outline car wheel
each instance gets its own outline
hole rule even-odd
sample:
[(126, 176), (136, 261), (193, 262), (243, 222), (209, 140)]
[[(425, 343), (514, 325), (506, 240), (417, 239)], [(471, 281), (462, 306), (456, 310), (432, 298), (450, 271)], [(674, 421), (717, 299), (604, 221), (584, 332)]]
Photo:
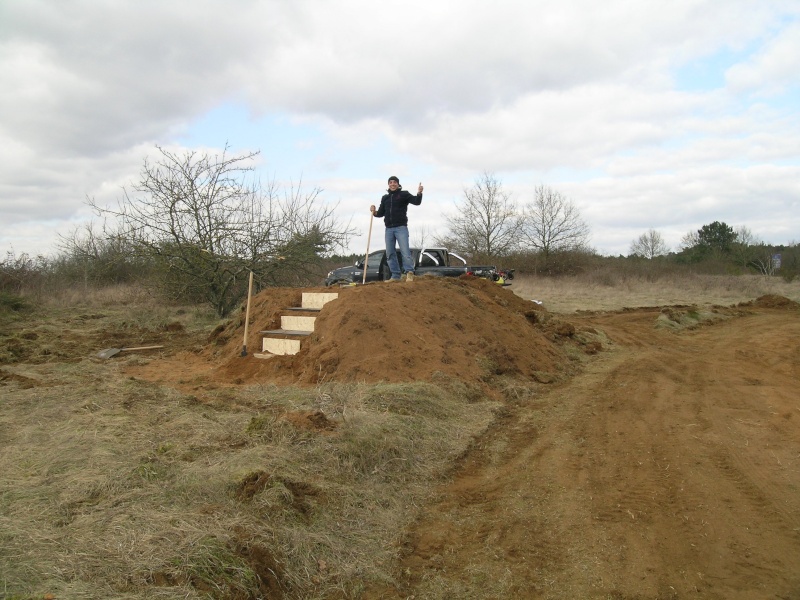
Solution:
[(388, 264), (384, 263), (382, 266), (381, 271), (384, 282), (385, 281), (391, 278), (392, 274)]

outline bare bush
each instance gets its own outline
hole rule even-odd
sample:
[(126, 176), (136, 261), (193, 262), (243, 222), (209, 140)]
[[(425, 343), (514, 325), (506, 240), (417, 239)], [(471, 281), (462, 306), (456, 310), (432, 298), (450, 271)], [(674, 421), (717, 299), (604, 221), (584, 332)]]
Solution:
[(40, 288), (49, 270), (50, 266), (46, 258), (42, 256), (32, 257), (26, 253), (18, 254), (8, 251), (4, 260), (0, 260), (0, 292), (19, 294), (25, 291), (29, 292)]
[(131, 247), (134, 253), (155, 266), (160, 286), (173, 297), (210, 303), (221, 317), (229, 314), (245, 293), (247, 273), (253, 271), (260, 286), (298, 283), (306, 276), (319, 274), (315, 269), (320, 257), (336, 248), (344, 247), (352, 232), (349, 226), (340, 224), (334, 214), (335, 206), (320, 202), (321, 188), (303, 191), (301, 182), (284, 189), (273, 180), (264, 188), (250, 178), (252, 170), (249, 164), (257, 153), (231, 157), (224, 151), (221, 156), (187, 152), (180, 155), (159, 147), (160, 156), (154, 164), (145, 160), (140, 181), (124, 193), (116, 208), (100, 207), (91, 198), (88, 203), (101, 215), (114, 219), (118, 225), (113, 235)]
[(533, 251), (517, 252), (505, 259), (502, 266), (506, 268), (512, 268), (525, 273), (553, 276), (574, 275), (586, 272), (593, 269), (598, 262), (604, 259), (588, 249), (566, 250), (554, 251), (546, 255), (542, 252)]

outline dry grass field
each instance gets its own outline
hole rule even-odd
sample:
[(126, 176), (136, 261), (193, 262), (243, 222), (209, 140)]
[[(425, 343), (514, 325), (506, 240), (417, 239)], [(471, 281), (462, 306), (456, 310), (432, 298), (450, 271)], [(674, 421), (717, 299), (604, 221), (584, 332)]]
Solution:
[[(800, 406), (797, 402), (800, 346), (800, 283), (758, 277), (697, 277), (668, 281), (516, 278), (511, 289), (437, 283), (358, 288), (360, 328), (348, 324), (348, 344), (337, 341), (338, 360), (317, 383), (289, 384), (264, 369), (226, 378), (209, 353), (224, 326), (240, 337), (241, 315), (223, 325), (199, 309), (161, 306), (123, 289), (0, 313), (0, 599), (44, 598), (466, 598), (800, 598)], [(380, 353), (369, 331), (410, 305), (411, 317), (390, 335), (409, 348), (398, 354), (405, 380), (388, 382), (381, 372), (349, 367), (347, 380), (337, 380), (354, 352), (363, 365)], [(538, 371), (502, 349), (518, 347), (520, 336), (543, 349), (524, 360), (550, 361)], [(100, 348), (160, 344), (165, 349), (97, 359)], [(344, 327), (351, 314), (341, 308), (321, 316), (321, 331)], [(422, 379), (412, 375), (431, 360), (413, 362), (421, 354), (441, 362)], [(273, 367), (300, 373), (300, 359)], [(443, 313), (424, 318), (433, 304)], [(447, 310), (466, 315), (449, 321)], [(544, 312), (528, 300), (542, 300)]]
[(542, 300), (550, 312), (569, 313), (580, 311), (602, 311), (626, 308), (700, 304), (727, 306), (752, 300), (767, 294), (779, 295), (800, 302), (800, 280), (787, 282), (780, 278), (754, 275), (697, 275), (689, 274), (664, 276), (654, 281), (641, 277), (604, 274), (554, 278), (520, 276), (513, 280), (513, 290), (521, 296), (531, 300)]

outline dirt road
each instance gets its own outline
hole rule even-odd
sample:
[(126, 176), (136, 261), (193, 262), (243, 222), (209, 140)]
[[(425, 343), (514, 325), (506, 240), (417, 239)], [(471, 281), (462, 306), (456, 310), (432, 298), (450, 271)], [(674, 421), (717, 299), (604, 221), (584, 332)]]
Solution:
[(612, 341), (610, 349), (592, 360), (583, 374), (511, 410), (506, 418), (471, 455), (415, 528), (402, 567), (402, 589), (376, 591), (374, 598), (708, 598), (730, 599), (800, 598), (800, 312), (754, 307), (723, 322), (678, 333), (654, 328), (659, 310), (642, 310), (573, 318), (574, 323), (602, 329)]

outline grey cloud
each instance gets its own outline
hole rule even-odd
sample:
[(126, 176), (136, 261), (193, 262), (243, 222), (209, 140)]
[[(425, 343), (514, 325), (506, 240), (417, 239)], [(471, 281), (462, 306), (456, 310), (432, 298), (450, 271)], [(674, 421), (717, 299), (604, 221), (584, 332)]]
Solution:
[[(216, 1), (4, 0), (0, 6), (0, 175), (4, 219), (69, 217), (79, 211), (86, 194), (113, 198), (119, 186), (135, 175), (147, 150), (156, 142), (169, 141), (194, 119), (226, 100), (245, 101), (255, 113), (277, 111), (321, 119), (346, 137), (369, 127), (382, 132), (401, 150), (422, 158), (443, 171), (470, 173), (487, 169), (545, 172), (558, 168), (612, 168), (629, 177), (670, 164), (681, 170), (738, 146), (714, 142), (675, 157), (662, 147), (680, 135), (726, 136), (724, 129), (758, 136), (763, 149), (748, 155), (752, 161), (796, 157), (796, 124), (765, 132), (762, 118), (744, 111), (726, 120), (719, 115), (732, 107), (730, 97), (671, 92), (670, 70), (702, 54), (759, 40), (765, 31), (780, 31), (761, 55), (729, 72), (730, 87), (792, 82), (797, 71), (796, 28), (781, 20), (797, 16), (797, 3), (777, 0), (729, 0), (721, 10), (718, 0), (655, 3), (620, 0), (563, 2), (554, 0), (445, 3), (415, 0), (401, 2), (248, 0)], [(625, 155), (647, 149), (638, 160)]]
[(250, 55), (251, 47), (243, 41), (242, 30), (253, 32), (253, 21), (245, 18), (243, 27), (234, 15), (216, 10), (214, 16), (203, 12), (210, 4), (151, 3), (67, 2), (16, 2), (7, 16), (13, 19), (13, 27), (4, 33), (0, 50), (0, 85), (6, 89), (22, 89), (23, 93), (5, 96), (0, 105), (3, 114), (14, 114), (14, 120), (2, 120), (5, 133), (22, 138), (35, 148), (54, 153), (98, 155), (159, 136), (213, 105), (240, 85), (235, 66)]
[[(512, 106), (522, 97), (545, 91), (561, 91), (625, 77), (666, 53), (679, 51), (711, 15), (730, 24), (727, 35), (750, 35), (751, 21), (762, 21), (763, 8), (746, 21), (720, 18), (713, 2), (697, 0), (677, 7), (615, 1), (562, 3), (468, 2), (450, 6), (412, 0), (396, 5), (346, 1), (338, 3), (308, 2), (144, 2), (126, 3), (80, 1), (46, 2), (12, 2), (8, 16), (14, 24), (3, 36), (0, 85), (26, 87), (30, 93), (0, 101), (3, 113), (17, 115), (13, 123), (3, 123), (7, 132), (41, 148), (95, 154), (124, 147), (181, 126), (225, 98), (245, 96), (256, 110), (284, 110), (322, 115), (344, 123), (380, 117), (398, 128), (424, 130), (444, 115), (461, 115)], [(34, 59), (27, 66), (14, 59), (21, 54)], [(756, 2), (732, 2), (731, 6), (754, 7)]]
[[(343, 2), (328, 10), (321, 8), (312, 16), (295, 14), (288, 16), (285, 26), (295, 34), (284, 36), (279, 55), (265, 54), (258, 77), (251, 82), (251, 100), (273, 106), (291, 104), (299, 110), (327, 115), (343, 122), (379, 116), (406, 128), (423, 128), (442, 114), (465, 114), (513, 104), (521, 97), (544, 91), (562, 91), (596, 82), (637, 77), (648, 68), (668, 68), (670, 61), (688, 60), (693, 54), (726, 45), (731, 37), (743, 43), (774, 16), (773, 3), (731, 2), (725, 12), (714, 2), (702, 1), (673, 4), (634, 3), (625, 1), (560, 3), (542, 2), (523, 4), (506, 2), (458, 4), (458, 9), (442, 10), (425, 3), (411, 1), (386, 12), (383, 21), (369, 11), (362, 15), (363, 2)], [(740, 12), (750, 11), (745, 19)]]

